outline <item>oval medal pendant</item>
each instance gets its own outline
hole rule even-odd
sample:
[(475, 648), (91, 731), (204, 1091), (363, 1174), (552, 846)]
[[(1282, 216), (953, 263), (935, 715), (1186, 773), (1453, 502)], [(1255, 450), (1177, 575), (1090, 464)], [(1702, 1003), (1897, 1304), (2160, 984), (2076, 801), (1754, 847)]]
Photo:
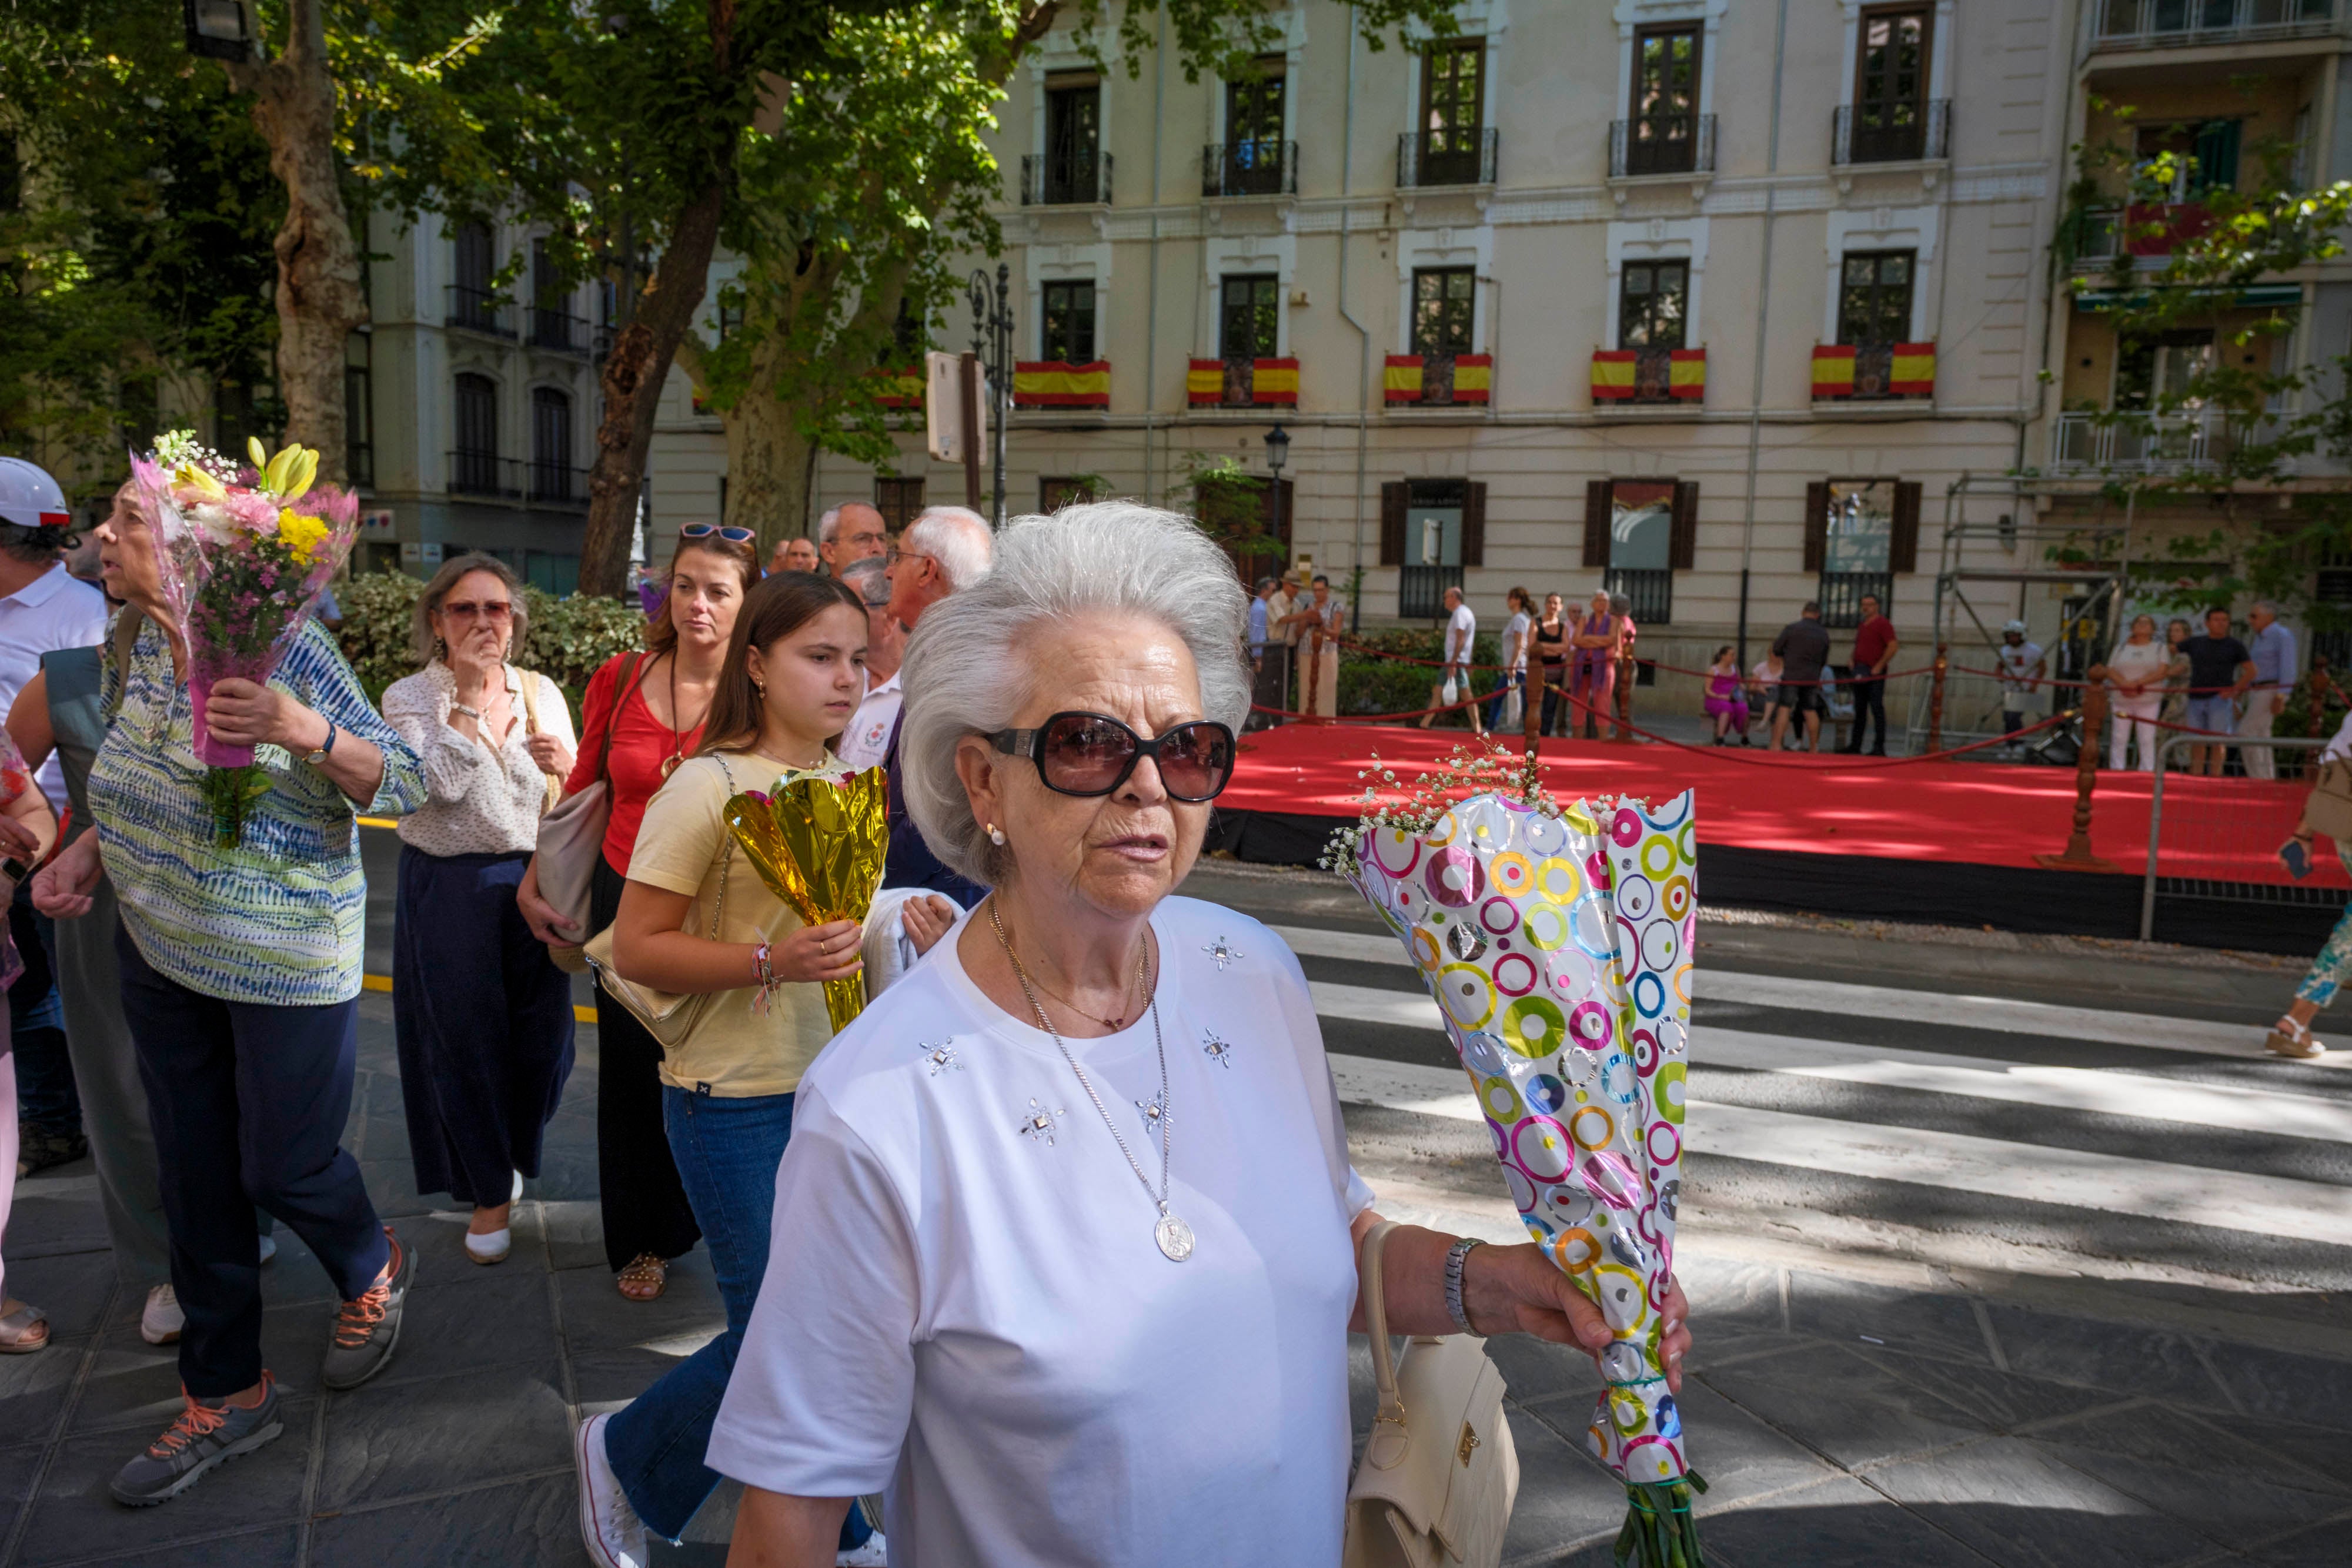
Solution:
[(1194, 1236), (1189, 1225), (1180, 1218), (1171, 1214), (1163, 1216), (1155, 1225), (1155, 1239), (1160, 1249), (1171, 1261), (1181, 1262), (1189, 1259), (1194, 1249)]
[(666, 781), (681, 764), (683, 759), (679, 755), (675, 753), (663, 759), (659, 766), (660, 775)]

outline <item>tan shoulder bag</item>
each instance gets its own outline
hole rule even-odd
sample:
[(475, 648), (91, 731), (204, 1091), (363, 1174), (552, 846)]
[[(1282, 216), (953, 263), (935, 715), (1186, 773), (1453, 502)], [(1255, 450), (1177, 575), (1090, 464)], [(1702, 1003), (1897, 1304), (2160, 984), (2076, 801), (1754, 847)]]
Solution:
[[(623, 978), (614, 966), (613, 927), (608, 926), (592, 937), (583, 948), (584, 959), (604, 989), (614, 998), (667, 1051), (686, 1042), (723, 991), (676, 995)], [(734, 849), (734, 835), (722, 822), (719, 886), (711, 915), (709, 940), (719, 940), (728, 879)], [(729, 798), (736, 792), (725, 758), (714, 756), (726, 778)]]
[(2324, 762), (2304, 805), (2301, 825), (2342, 844), (2352, 844), (2352, 758), (2338, 758)]
[(1392, 1363), (1381, 1276), (1381, 1256), (1391, 1222), (1381, 1222), (1367, 1234), (1362, 1244), (1360, 1285), (1379, 1392), (1378, 1415), (1348, 1495), (1343, 1568), (1495, 1568), (1500, 1559), (1518, 1482), (1518, 1460), (1503, 1410), (1504, 1381), (1475, 1335), (1413, 1336), (1402, 1357)]
[[(520, 682), (527, 737), (541, 733), (538, 714), (538, 689), (541, 677), (535, 672), (524, 669), (517, 671)], [(553, 773), (543, 773), (545, 794), (540, 814), (543, 818), (562, 799), (565, 779)]]

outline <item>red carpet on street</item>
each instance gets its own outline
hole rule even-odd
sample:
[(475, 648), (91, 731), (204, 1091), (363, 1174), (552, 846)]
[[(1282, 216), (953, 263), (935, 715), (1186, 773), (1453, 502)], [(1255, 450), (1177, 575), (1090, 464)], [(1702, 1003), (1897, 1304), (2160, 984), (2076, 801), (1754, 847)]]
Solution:
[[(2063, 851), (2073, 824), (2077, 779), (2073, 768), (1973, 761), (1919, 762), (1669, 745), (1552, 740), (1540, 743), (1547, 786), (1562, 799), (1605, 792), (1660, 797), (1696, 788), (1701, 844), (1853, 859), (2038, 869), (2036, 855)], [(1339, 821), (1357, 815), (1367, 768), (1384, 765), (1407, 781), (1471, 739), (1465, 732), (1402, 727), (1292, 725), (1244, 737), (1235, 779), (1219, 801), (1220, 811)], [(2190, 778), (2176, 772), (2166, 779), (2164, 876), (2283, 883), (2290, 880), (2273, 852), (2294, 828), (2306, 787), (2300, 782)], [(2146, 873), (2153, 779), (2148, 773), (2100, 770), (2094, 798), (2093, 850), (2135, 881)], [(2305, 888), (2344, 890), (2348, 879), (2324, 839)]]

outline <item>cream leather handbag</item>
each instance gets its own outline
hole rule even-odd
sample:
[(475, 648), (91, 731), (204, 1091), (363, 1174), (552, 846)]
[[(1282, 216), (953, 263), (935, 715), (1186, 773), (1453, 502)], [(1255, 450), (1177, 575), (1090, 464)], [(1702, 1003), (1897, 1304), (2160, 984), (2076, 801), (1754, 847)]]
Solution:
[(1342, 1568), (1493, 1568), (1499, 1562), (1519, 1479), (1516, 1450), (1503, 1411), (1504, 1381), (1475, 1335), (1414, 1336), (1392, 1364), (1379, 1266), (1389, 1221), (1372, 1228), (1362, 1243), (1360, 1289), (1379, 1390), (1379, 1413), (1349, 1493)]

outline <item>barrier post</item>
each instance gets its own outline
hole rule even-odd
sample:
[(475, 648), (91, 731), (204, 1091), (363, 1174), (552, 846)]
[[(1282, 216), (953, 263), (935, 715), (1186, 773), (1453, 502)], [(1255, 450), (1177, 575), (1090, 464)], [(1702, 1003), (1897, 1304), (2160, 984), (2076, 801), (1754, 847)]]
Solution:
[(2090, 835), (2099, 747), (2106, 713), (2105, 665), (2095, 664), (2085, 673), (2082, 708), (2083, 736), (2077, 761), (2076, 794), (2072, 830), (2065, 849), (2058, 854), (2037, 854), (2036, 862), (2045, 868), (2112, 873), (2120, 868), (2092, 852)]
[(1948, 660), (1947, 644), (1938, 643), (1934, 659), (1929, 706), (1927, 749), (1931, 754), (1942, 750), (1941, 725)]
[(1541, 659), (1530, 658), (1527, 675), (1522, 676), (1523, 715), (1523, 754), (1531, 762), (1538, 757), (1540, 727), (1544, 688)]
[(1618, 677), (1615, 683), (1614, 697), (1617, 713), (1612, 739), (1630, 743), (1633, 738), (1630, 725), (1633, 686), (1637, 678), (1637, 662), (1630, 651), (1620, 653)]

